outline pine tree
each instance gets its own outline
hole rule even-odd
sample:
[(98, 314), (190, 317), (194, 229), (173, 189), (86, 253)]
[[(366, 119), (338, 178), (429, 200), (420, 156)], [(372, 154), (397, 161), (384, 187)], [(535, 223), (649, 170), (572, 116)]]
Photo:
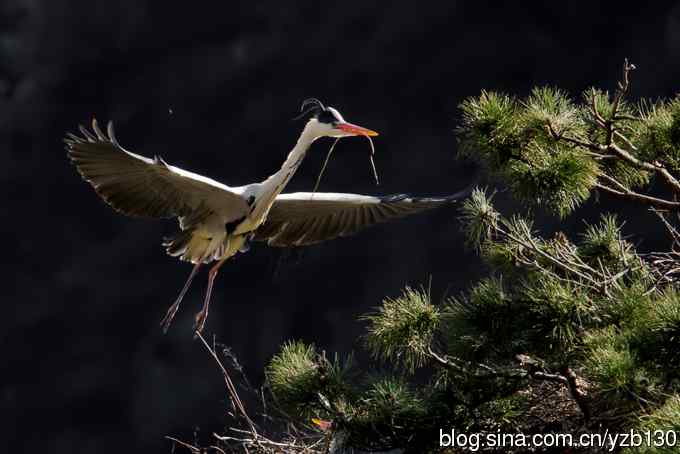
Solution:
[[(375, 311), (362, 317), (368, 326), (364, 345), (386, 370), (383, 374), (362, 374), (351, 358), (329, 357), (313, 345), (296, 342), (286, 343), (265, 370), (271, 402), (290, 423), (322, 432), (328, 443), (314, 446), (317, 452), (341, 446), (370, 451), (400, 448), (407, 452), (439, 452), (439, 429), (467, 432), (590, 432), (669, 429), (680, 431), (680, 291), (676, 280), (680, 269), (680, 234), (676, 229), (680, 208), (680, 99), (632, 102), (627, 98), (634, 65), (624, 62), (622, 78), (613, 94), (591, 87), (577, 100), (555, 87), (537, 87), (524, 99), (485, 90), (460, 104), (462, 119), (457, 131), (460, 156), (477, 159), (499, 184), (532, 209), (544, 210), (561, 218), (574, 215), (585, 201), (600, 194), (601, 219), (570, 239), (564, 233), (540, 234), (528, 212), (503, 214), (494, 207), (494, 192), (476, 188), (462, 206), (460, 216), (469, 246), (476, 250), (488, 266), (489, 276), (473, 285), (464, 295), (434, 303), (426, 290), (406, 287), (400, 297), (385, 299)], [(668, 252), (642, 252), (635, 249), (636, 233), (627, 231), (617, 214), (606, 212), (611, 197), (634, 203), (642, 210), (653, 210), (672, 242)], [(675, 452), (680, 448), (644, 447), (639, 452)]]

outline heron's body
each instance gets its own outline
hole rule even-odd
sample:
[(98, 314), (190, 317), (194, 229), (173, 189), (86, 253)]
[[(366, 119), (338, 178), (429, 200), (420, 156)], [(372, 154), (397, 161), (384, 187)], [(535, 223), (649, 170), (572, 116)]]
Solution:
[[(179, 171), (192, 178), (200, 177), (207, 183), (219, 187), (223, 191), (216, 191), (213, 198), (205, 201), (209, 213), (195, 225), (191, 232), (180, 222), (181, 231), (188, 233), (179, 235), (173, 240), (166, 243), (169, 253), (196, 264), (201, 261), (224, 260), (247, 248), (247, 244), (254, 235), (255, 231), (263, 224), (274, 202), (293, 176), (303, 160), (308, 149), (316, 138), (306, 129), (300, 137), (296, 145), (289, 154), (281, 169), (261, 183), (256, 183), (240, 187), (231, 188), (204, 177), (172, 167), (174, 171)], [(238, 203), (232, 199), (231, 194), (237, 194), (241, 199)]]
[(323, 107), (319, 102), (320, 109), (315, 117), (310, 120), (280, 170), (261, 182), (239, 187), (230, 187), (209, 178), (169, 165), (160, 157), (150, 159), (125, 150), (118, 144), (110, 122), (105, 135), (94, 120), (91, 132), (81, 126), (81, 136), (69, 134), (66, 139), (68, 153), (84, 179), (91, 183), (98, 194), (116, 210), (126, 215), (156, 218), (178, 217), (180, 232), (164, 242), (167, 253), (195, 265), (178, 298), (168, 311), (162, 323), (167, 329), (177, 310), (182, 299), (201, 264), (216, 261), (209, 273), (209, 282), (203, 308), (197, 315), (196, 327), (199, 332), (205, 323), (214, 279), (220, 266), (229, 258), (248, 249), (250, 241), (265, 241), (269, 246), (284, 247), (302, 246), (352, 234), (367, 226), (439, 206), (457, 200), (461, 194), (440, 198), (418, 198), (401, 195), (379, 197), (350, 194), (318, 193), (281, 194), (299, 167), (311, 145), (317, 138), (325, 136), (340, 137), (355, 135), (377, 135), (371, 131), (346, 122), (335, 109)]

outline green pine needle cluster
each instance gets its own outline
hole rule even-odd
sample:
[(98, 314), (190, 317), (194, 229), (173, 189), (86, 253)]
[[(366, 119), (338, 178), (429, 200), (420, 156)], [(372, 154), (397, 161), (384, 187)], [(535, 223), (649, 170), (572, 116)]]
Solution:
[(369, 350), (378, 358), (402, 364), (411, 372), (425, 363), (428, 358), (428, 348), (431, 344), (433, 336), (439, 324), (440, 312), (430, 301), (429, 294), (422, 290), (415, 290), (407, 286), (398, 298), (386, 298), (376, 312), (363, 317), (369, 324), (366, 339)]
[(641, 124), (639, 130), (640, 156), (650, 161), (660, 161), (667, 164), (674, 170), (680, 169), (680, 98), (676, 98), (670, 101), (660, 101), (653, 103), (648, 102), (641, 105)]
[(638, 359), (627, 342), (611, 326), (597, 332), (587, 335), (585, 345), (587, 353), (584, 362), (590, 379), (597, 383), (599, 391), (605, 394), (613, 394), (615, 398), (639, 395), (643, 384), (641, 370), (638, 363)]
[(471, 246), (477, 249), (490, 237), (493, 230), (497, 225), (500, 215), (494, 208), (492, 204), (493, 195), (487, 196), (485, 191), (475, 188), (472, 192), (470, 198), (463, 201), (461, 209), (461, 217), (466, 235), (466, 243)]
[(344, 401), (350, 398), (352, 394), (351, 380), (352, 366), (352, 358), (350, 357), (343, 361), (337, 356), (332, 360), (327, 359), (324, 353), (319, 353), (314, 345), (307, 345), (301, 342), (289, 342), (284, 345), (279, 353), (272, 358), (266, 370), (267, 382), (281, 409), (292, 414), (308, 419), (315, 417), (326, 416), (335, 410), (329, 406), (329, 396), (333, 396), (333, 400), (337, 406), (342, 406)]
[(522, 340), (518, 338), (505, 342), (512, 336), (508, 331), (508, 321), (515, 317), (518, 308), (505, 288), (502, 279), (491, 277), (483, 280), (473, 287), (467, 296), (450, 299), (446, 302), (442, 313), (446, 328), (443, 332), (446, 341), (447, 351), (459, 357), (472, 361), (478, 361), (488, 358), (497, 358), (516, 350), (521, 350)]
[(507, 95), (491, 92), (483, 91), (478, 98), (470, 98), (464, 101), (460, 106), (462, 113), (462, 124), (457, 130), (462, 138), (460, 153), (467, 156), (480, 156), (492, 170), (497, 171), (503, 168), (511, 161), (517, 158), (516, 151), (521, 146), (518, 128), (514, 121), (519, 108), (516, 101)]
[(663, 405), (647, 415), (641, 418), (636, 429), (641, 433), (648, 431), (652, 434), (652, 440), (651, 447), (644, 443), (640, 447), (624, 449), (622, 452), (626, 454), (674, 454), (678, 452), (677, 441), (677, 437), (680, 432), (680, 397), (676, 396), (671, 396)]
[(631, 262), (634, 258), (631, 245), (623, 239), (621, 231), (623, 224), (618, 222), (616, 215), (606, 214), (602, 216), (600, 225), (590, 225), (582, 235), (578, 253), (588, 263), (595, 265), (599, 262), (606, 266), (610, 266), (619, 267)]
[(492, 173), (503, 179), (521, 200), (543, 206), (564, 217), (587, 199), (599, 172), (598, 162), (568, 144), (558, 140), (553, 136), (566, 134), (580, 138), (585, 137), (588, 128), (579, 110), (564, 92), (548, 87), (536, 88), (526, 100), (519, 101), (502, 94), (484, 92), (478, 97), (465, 100), (460, 106), (462, 113), (462, 124), (457, 130), (460, 141), (460, 155), (475, 158), (488, 166)]
[[(375, 379), (356, 402), (354, 414), (343, 422), (351, 433), (356, 445), (368, 447), (374, 445), (383, 447), (398, 446), (400, 439), (406, 433), (396, 428), (410, 427), (412, 432), (427, 416), (427, 406), (422, 396), (414, 390), (410, 384), (401, 376), (388, 376)], [(382, 438), (382, 442), (374, 442)]]

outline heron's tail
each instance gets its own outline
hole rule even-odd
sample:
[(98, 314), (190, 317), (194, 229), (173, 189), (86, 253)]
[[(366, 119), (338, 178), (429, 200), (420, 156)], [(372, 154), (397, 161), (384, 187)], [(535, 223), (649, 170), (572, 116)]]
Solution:
[(162, 243), (166, 250), (166, 253), (171, 256), (180, 256), (184, 254), (187, 249), (189, 243), (190, 243), (193, 232), (188, 230), (184, 230), (172, 236), (164, 238)]
[(164, 239), (163, 245), (166, 249), (167, 254), (195, 264), (201, 262), (207, 263), (222, 256), (224, 251), (223, 241), (212, 237), (205, 236), (195, 230), (184, 230), (179, 232), (175, 235)]

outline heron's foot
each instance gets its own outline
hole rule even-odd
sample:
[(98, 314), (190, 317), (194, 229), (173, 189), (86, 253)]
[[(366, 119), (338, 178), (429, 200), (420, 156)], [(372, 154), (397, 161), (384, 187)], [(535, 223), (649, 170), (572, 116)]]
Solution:
[(177, 301), (167, 310), (166, 314), (161, 321), (160, 324), (163, 330), (164, 334), (166, 334), (179, 308), (179, 304)]
[(198, 338), (198, 334), (201, 334), (204, 328), (205, 324), (207, 320), (208, 314), (207, 310), (202, 310), (195, 315), (194, 331), (194, 338)]

